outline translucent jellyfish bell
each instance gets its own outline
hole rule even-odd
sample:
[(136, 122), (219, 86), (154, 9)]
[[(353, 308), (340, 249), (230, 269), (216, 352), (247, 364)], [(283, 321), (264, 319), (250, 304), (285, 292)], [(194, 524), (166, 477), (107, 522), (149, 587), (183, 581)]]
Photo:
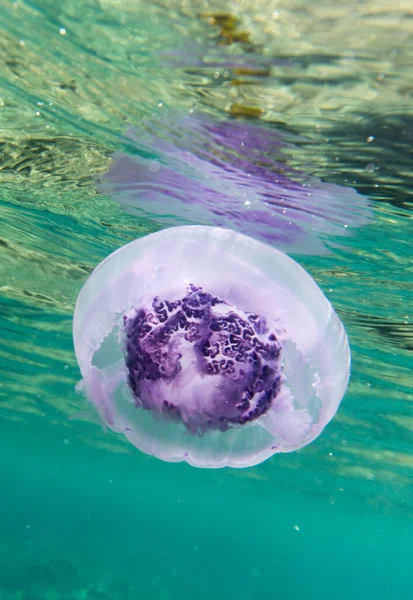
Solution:
[(75, 350), (83, 377), (82, 388), (109, 428), (124, 435), (140, 450), (166, 461), (185, 461), (197, 467), (247, 467), (260, 463), (275, 453), (293, 451), (312, 442), (335, 414), (348, 384), (350, 364), (350, 352), (344, 328), (329, 302), (310, 275), (286, 254), (244, 235), (225, 229), (203, 226), (183, 226), (163, 230), (129, 243), (106, 258), (92, 273), (80, 293), (75, 310), (73, 327)]

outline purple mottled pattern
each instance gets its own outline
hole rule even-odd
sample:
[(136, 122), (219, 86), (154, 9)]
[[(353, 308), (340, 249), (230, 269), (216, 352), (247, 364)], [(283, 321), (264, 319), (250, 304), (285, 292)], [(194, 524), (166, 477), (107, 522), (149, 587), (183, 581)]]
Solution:
[(249, 423), (267, 412), (280, 389), (282, 381), (281, 362), (281, 346), (275, 334), (268, 328), (265, 318), (253, 313), (245, 313), (229, 305), (223, 300), (191, 284), (185, 297), (171, 301), (154, 297), (151, 306), (136, 309), (124, 317), (126, 336), (126, 362), (129, 383), (137, 405), (160, 412), (171, 419), (182, 421), (191, 432), (201, 433), (211, 429), (226, 430), (232, 425)]
[(152, 120), (140, 132), (130, 130), (125, 139), (129, 152), (115, 152), (111, 169), (99, 182), (100, 192), (109, 194), (129, 212), (142, 216), (164, 227), (182, 224), (197, 224), (227, 227), (276, 246), (284, 251), (311, 254), (323, 254), (329, 251), (326, 243), (334, 246), (334, 237), (348, 235), (352, 228), (361, 226), (371, 221), (371, 211), (366, 199), (351, 188), (325, 183), (289, 167), (281, 161), (283, 148), (292, 144), (273, 129), (237, 120), (220, 122), (201, 114), (192, 114), (180, 119), (162, 117), (157, 123)]

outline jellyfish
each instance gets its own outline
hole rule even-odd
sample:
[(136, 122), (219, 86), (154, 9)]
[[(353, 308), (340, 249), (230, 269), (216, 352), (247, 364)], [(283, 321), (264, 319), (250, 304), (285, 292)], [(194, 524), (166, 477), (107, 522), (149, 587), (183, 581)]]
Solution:
[(262, 462), (274, 454), (294, 451), (312, 442), (334, 416), (347, 388), (350, 368), (350, 350), (343, 325), (313, 278), (296, 262), (282, 251), (232, 230), (207, 226), (176, 226), (142, 237), (118, 249), (97, 266), (81, 289), (75, 309), (73, 327), (75, 351), (83, 378), (79, 387), (95, 407), (107, 428), (124, 435), (139, 450), (165, 461), (184, 461), (196, 467), (248, 467)]
[(151, 220), (162, 227), (191, 224), (227, 227), (273, 245), (288, 253), (321, 255), (330, 252), (326, 240), (333, 247), (333, 236), (348, 236), (353, 227), (359, 227), (372, 220), (368, 200), (351, 188), (323, 182), (289, 167), (281, 160), (283, 151), (289, 148), (296, 139), (259, 125), (236, 120), (222, 122), (195, 111), (181, 119), (172, 114), (155, 121), (153, 116), (139, 131), (128, 130), (125, 141), (125, 151), (114, 152), (111, 168), (98, 182), (99, 191), (109, 195), (127, 211)]

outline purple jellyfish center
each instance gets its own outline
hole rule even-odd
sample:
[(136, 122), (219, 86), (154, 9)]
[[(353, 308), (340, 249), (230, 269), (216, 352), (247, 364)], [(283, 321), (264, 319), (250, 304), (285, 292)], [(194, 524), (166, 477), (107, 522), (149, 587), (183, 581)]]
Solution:
[(256, 419), (267, 412), (279, 392), (283, 379), (281, 360), (281, 345), (274, 331), (270, 330), (264, 317), (253, 313), (247, 313), (196, 286), (191, 284), (183, 298), (171, 301), (154, 298), (150, 307), (135, 309), (123, 317), (126, 336), (125, 357), (129, 383), (136, 405), (162, 414), (169, 419), (183, 422), (190, 432), (203, 434), (206, 430), (217, 429), (223, 431), (234, 425), (243, 425)]

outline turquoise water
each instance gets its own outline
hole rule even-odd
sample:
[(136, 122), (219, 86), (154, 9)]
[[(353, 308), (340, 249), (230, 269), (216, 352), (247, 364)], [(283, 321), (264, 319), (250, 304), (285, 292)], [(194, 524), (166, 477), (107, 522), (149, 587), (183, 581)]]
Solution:
[[(37, 600), (47, 598), (141, 599), (179, 600), (189, 598), (291, 599), (306, 598), (366, 600), (411, 597), (413, 426), (411, 293), (413, 286), (411, 241), (413, 112), (411, 107), (412, 11), (409, 5), (352, 1), (341, 7), (332, 2), (153, 2), (119, 0), (42, 2), (5, 2), (0, 13), (1, 42), (0, 71), (0, 435), (0, 599)], [(80, 376), (73, 350), (71, 328), (74, 305), (81, 286), (95, 265), (119, 246), (161, 226), (153, 214), (130, 211), (108, 193), (102, 193), (98, 181), (110, 169), (113, 152), (139, 153), (154, 133), (167, 140), (177, 133), (173, 126), (191, 108), (214, 119), (279, 131), (286, 143), (265, 153), (264, 158), (328, 183), (356, 188), (367, 212), (362, 225), (350, 214), (346, 236), (323, 229), (317, 237), (331, 250), (328, 254), (297, 253), (293, 255), (313, 275), (336, 309), (348, 331), (353, 357), (351, 385), (336, 417), (315, 442), (296, 453), (279, 455), (252, 469), (197, 470), (184, 464), (167, 464), (143, 454), (97, 424), (69, 418), (85, 408), (85, 400), (74, 392)], [(125, 134), (131, 126), (139, 139), (133, 149)], [(208, 138), (198, 133), (200, 147)]]

